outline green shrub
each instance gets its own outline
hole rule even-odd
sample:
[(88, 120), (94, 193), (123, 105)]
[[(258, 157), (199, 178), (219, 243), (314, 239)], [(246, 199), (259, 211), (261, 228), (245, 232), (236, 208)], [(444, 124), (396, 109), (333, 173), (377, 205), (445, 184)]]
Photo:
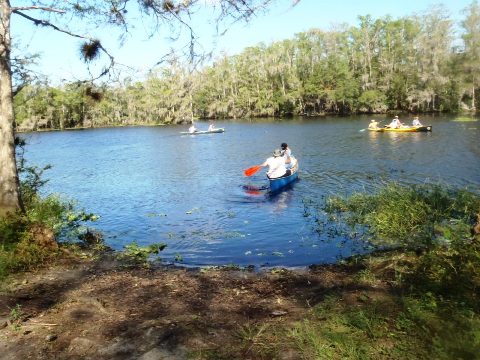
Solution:
[(43, 179), (43, 172), (51, 167), (47, 166), (41, 169), (34, 166), (27, 166), (23, 156), (24, 142), (16, 139), (18, 158), (18, 167), (21, 180), (20, 186), (25, 212), (20, 211), (0, 218), (0, 279), (15, 271), (31, 269), (44, 264), (58, 255), (58, 241), (86, 241), (88, 230), (84, 223), (88, 221), (95, 221), (97, 216), (77, 210), (75, 204), (71, 201), (67, 201), (55, 195), (44, 197), (39, 196), (39, 190), (47, 181)]
[(473, 308), (477, 311), (480, 311), (480, 243), (474, 240), (467, 240), (460, 238), (456, 238), (447, 246), (438, 247), (418, 258), (418, 260), (410, 276), (407, 277), (406, 282), (414, 286), (414, 290), (421, 293), (430, 291), (442, 296), (443, 298), (461, 302)]
[(478, 335), (480, 332), (480, 320), (478, 315), (462, 302), (452, 302), (432, 292), (426, 292), (422, 294), (413, 294), (403, 298), (403, 307), (404, 311), (401, 316), (397, 320), (402, 319), (402, 323), (409, 324), (403, 329), (413, 334), (423, 343), (431, 358), (440, 359), (475, 359), (480, 352), (480, 339)]
[(87, 221), (97, 220), (95, 215), (75, 210), (74, 204), (63, 200), (56, 196), (48, 196), (44, 198), (33, 196), (24, 212), (19, 212), (0, 218), (0, 256), (0, 279), (11, 272), (31, 269), (45, 264), (58, 255), (58, 242), (79, 242), (84, 241), (84, 235), (88, 232), (88, 228), (83, 224)]

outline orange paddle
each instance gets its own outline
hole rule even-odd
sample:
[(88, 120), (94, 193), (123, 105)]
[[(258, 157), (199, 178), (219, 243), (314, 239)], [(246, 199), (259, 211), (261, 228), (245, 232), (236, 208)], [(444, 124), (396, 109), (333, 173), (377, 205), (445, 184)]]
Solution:
[(261, 169), (262, 166), (258, 165), (249, 168), (245, 170), (244, 171), (245, 176), (251, 176), (257, 172), (257, 171)]

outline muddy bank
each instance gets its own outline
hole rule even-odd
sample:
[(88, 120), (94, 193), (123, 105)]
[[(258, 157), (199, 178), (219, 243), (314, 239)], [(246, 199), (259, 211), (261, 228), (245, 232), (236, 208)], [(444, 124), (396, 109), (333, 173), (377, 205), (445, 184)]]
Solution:
[[(78, 261), (10, 279), (10, 284), (1, 292), (0, 299), (0, 350), (3, 359), (184, 359), (188, 358), (243, 359), (264, 357), (250, 352), (254, 340), (242, 333), (260, 324), (274, 329), (277, 325), (293, 323), (306, 317), (310, 308), (331, 294), (341, 294), (343, 299), (354, 304), (360, 297), (385, 297), (387, 284), (380, 284), (367, 288), (354, 283), (352, 269), (340, 265), (320, 267), (303, 271), (280, 270), (260, 273), (229, 270), (190, 270), (178, 268), (126, 268), (114, 261)], [(275, 358), (288, 359), (302, 358), (298, 350), (287, 345), (276, 344)]]

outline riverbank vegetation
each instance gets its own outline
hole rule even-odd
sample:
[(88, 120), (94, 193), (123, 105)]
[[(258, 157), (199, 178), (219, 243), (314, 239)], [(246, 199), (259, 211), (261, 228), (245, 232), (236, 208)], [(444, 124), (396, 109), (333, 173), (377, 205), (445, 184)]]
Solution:
[[(94, 127), (120, 125), (181, 123), (197, 118), (229, 118), (323, 114), (384, 113), (390, 111), (421, 112), (446, 112), (475, 111), (480, 98), (478, 70), (480, 53), (479, 4), (474, 2), (467, 9), (461, 22), (456, 25), (441, 7), (434, 7), (424, 14), (397, 18), (387, 17), (375, 19), (370, 16), (360, 16), (357, 26), (339, 25), (328, 31), (314, 29), (298, 34), (293, 38), (266, 45), (262, 44), (248, 48), (237, 55), (217, 58), (213, 63), (196, 69), (174, 57), (170, 58), (166, 65), (151, 72), (146, 80), (128, 79), (117, 85), (96, 86), (72, 83), (56, 87), (47, 83), (32, 84), (23, 88), (15, 97), (16, 122), (19, 129)], [(453, 30), (460, 27), (459, 35)]]
[(348, 198), (332, 197), (327, 201), (326, 210), (330, 213), (343, 214), (342, 218), (355, 228), (361, 227), (369, 242), (378, 249), (387, 252), (393, 248), (395, 253), (417, 254), (405, 263), (407, 272), (396, 279), (407, 289), (413, 289), (419, 293), (430, 292), (449, 302), (457, 302), (471, 307), (478, 312), (479, 299), (480, 271), (478, 267), (480, 259), (480, 194), (465, 190), (449, 189), (435, 185), (403, 186), (391, 184), (373, 194), (354, 194)]
[[(84, 224), (96, 220), (97, 216), (78, 209), (73, 201), (61, 198), (55, 195), (41, 196), (40, 191), (43, 185), (48, 181), (44, 179), (44, 171), (48, 170), (49, 166), (42, 168), (28, 165), (23, 156), (24, 143), (17, 139), (17, 147), (19, 164), (18, 168), (21, 179), (20, 187), (22, 192), (23, 209), (0, 218), (0, 279), (5, 278), (8, 274), (20, 271), (26, 271), (45, 266), (57, 259), (67, 256), (69, 245), (81, 244), (83, 242), (101, 246), (101, 236), (91, 230)], [(59, 248), (59, 241), (63, 240), (67, 241)]]
[(347, 224), (363, 235), (352, 241), (369, 241), (377, 250), (369, 255), (352, 257), (335, 265), (311, 266), (308, 271), (269, 270), (261, 273), (234, 270), (165, 268), (124, 265), (119, 258), (105, 257), (101, 262), (83, 261), (78, 269), (71, 264), (67, 268), (38, 276), (29, 273), (27, 282), (17, 278), (15, 287), (0, 295), (0, 302), (5, 301), (11, 310), (6, 328), (0, 334), (6, 345), (4, 354), (51, 357), (74, 356), (99, 358), (150, 356), (154, 354), (174, 358), (211, 359), (453, 359), (474, 359), (480, 351), (480, 290), (480, 198), (479, 193), (433, 185), (405, 186), (389, 184), (373, 193), (360, 193), (345, 197), (332, 196), (317, 210), (331, 215), (328, 221)]

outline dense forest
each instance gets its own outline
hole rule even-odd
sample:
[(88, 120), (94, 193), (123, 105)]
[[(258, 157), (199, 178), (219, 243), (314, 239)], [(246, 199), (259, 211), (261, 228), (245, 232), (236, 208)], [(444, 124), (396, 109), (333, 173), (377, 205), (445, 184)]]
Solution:
[(316, 29), (296, 34), (294, 38), (266, 45), (262, 43), (246, 49), (238, 55), (218, 57), (215, 62), (193, 70), (189, 63), (172, 56), (166, 65), (156, 69), (143, 81), (124, 79), (121, 84), (95, 85), (83, 83), (70, 83), (59, 87), (44, 83), (30, 84), (17, 93), (14, 99), (17, 129), (90, 127), (138, 124), (160, 124), (189, 122), (195, 118), (228, 118), (305, 115), (371, 113), (384, 113), (390, 111), (421, 112), (446, 112), (475, 111), (480, 97), (480, 6), (474, 1), (464, 12), (462, 21), (455, 23), (442, 7), (434, 7), (424, 14), (394, 19), (390, 17), (374, 19), (370, 16), (359, 16), (357, 26), (339, 25), (328, 31)]

